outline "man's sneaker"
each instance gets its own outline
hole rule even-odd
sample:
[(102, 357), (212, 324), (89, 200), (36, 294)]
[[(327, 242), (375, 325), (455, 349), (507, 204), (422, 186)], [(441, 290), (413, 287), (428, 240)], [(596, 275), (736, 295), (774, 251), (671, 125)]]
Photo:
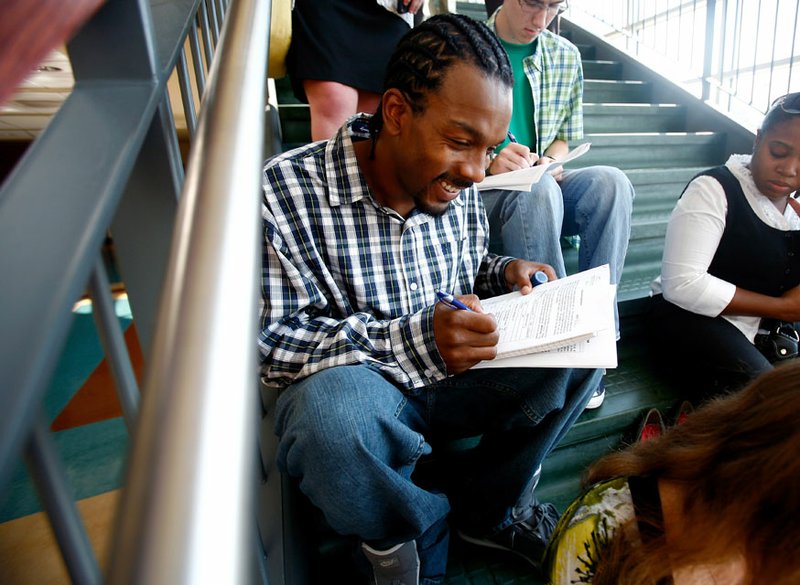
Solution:
[(587, 403), (584, 409), (594, 409), (598, 408), (603, 404), (605, 397), (605, 386), (602, 380), (598, 386)]
[(540, 570), (546, 547), (557, 523), (559, 515), (555, 507), (548, 503), (536, 503), (532, 509), (532, 515), (526, 519), (518, 521), (495, 534), (482, 537), (475, 537), (458, 531), (460, 538), (472, 544), (511, 552), (523, 558), (536, 568)]
[(387, 550), (376, 550), (364, 543), (361, 545), (364, 554), (373, 567), (373, 585), (419, 585), (419, 561), (415, 541), (409, 541), (395, 546)]

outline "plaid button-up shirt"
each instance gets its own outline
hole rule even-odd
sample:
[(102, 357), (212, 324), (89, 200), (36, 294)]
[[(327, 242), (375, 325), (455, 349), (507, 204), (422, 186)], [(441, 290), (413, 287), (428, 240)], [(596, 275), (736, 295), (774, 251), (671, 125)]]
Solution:
[[(584, 79), (580, 54), (577, 47), (562, 37), (544, 29), (537, 37), (538, 41), (534, 53), (524, 59), (523, 64), (532, 92), (534, 108), (534, 118), (533, 123), (536, 129), (537, 143), (536, 153), (543, 154), (555, 139), (559, 139), (568, 142), (583, 138), (583, 107), (582, 100)], [(495, 20), (498, 10), (487, 23), (496, 34)]]
[(353, 122), (360, 128), (366, 118), (356, 116), (331, 141), (313, 143), (270, 159), (264, 168), (262, 210), (264, 233), (259, 343), (262, 379), (266, 385), (281, 387), (328, 367), (369, 362), (405, 389), (428, 385), (447, 376), (446, 367), (435, 345), (432, 322), (437, 288), (460, 294), (473, 292), (485, 297), (507, 292), (503, 271), (511, 259), (488, 254), (488, 222), (479, 194), (474, 187), (462, 191), (443, 215), (436, 217), (414, 210), (407, 219), (376, 202), (358, 166), (352, 140), (362, 138), (353, 129)]

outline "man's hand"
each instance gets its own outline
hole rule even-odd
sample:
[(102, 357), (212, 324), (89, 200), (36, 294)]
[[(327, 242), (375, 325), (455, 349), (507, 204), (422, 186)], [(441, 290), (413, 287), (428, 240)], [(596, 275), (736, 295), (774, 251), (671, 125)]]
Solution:
[(533, 287), (531, 279), (536, 272), (541, 270), (547, 274), (549, 280), (556, 280), (557, 276), (551, 265), (517, 259), (507, 265), (505, 272), (505, 278), (509, 288), (519, 287), (520, 292), (524, 295), (528, 294), (532, 291)]
[(537, 154), (533, 153), (527, 146), (517, 143), (509, 143), (497, 155), (488, 168), (491, 174), (499, 174), (532, 166), (536, 163), (539, 158)]
[[(563, 173), (563, 165), (559, 165), (555, 166), (547, 171), (556, 181), (560, 181), (562, 177)], [(538, 165), (548, 165), (556, 161), (552, 156), (544, 155), (539, 157), (535, 164)]]
[(494, 359), (497, 352), (496, 348), (499, 338), (496, 322), (493, 316), (484, 313), (476, 295), (462, 295), (457, 298), (470, 308), (470, 311), (451, 308), (441, 302), (437, 302), (434, 313), (433, 329), (437, 347), (446, 365), (449, 374), (457, 374), (465, 371), (480, 361)]

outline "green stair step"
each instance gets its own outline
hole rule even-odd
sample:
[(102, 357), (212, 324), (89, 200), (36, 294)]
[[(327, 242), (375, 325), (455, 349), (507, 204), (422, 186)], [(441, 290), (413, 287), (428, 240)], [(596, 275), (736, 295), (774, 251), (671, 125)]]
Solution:
[(592, 147), (586, 154), (570, 163), (570, 167), (577, 168), (601, 164), (611, 164), (622, 169), (703, 166), (713, 166), (723, 159), (724, 136), (713, 132), (695, 132), (655, 133), (635, 134), (586, 134), (583, 142), (590, 142)]
[(278, 111), (282, 133), (282, 140), (286, 143), (306, 143), (311, 141), (310, 118), (310, 109), (307, 104), (293, 103), (279, 104)]
[(283, 77), (275, 79), (275, 86), (277, 101), (279, 104), (296, 103), (301, 103), (295, 96), (292, 88), (290, 79), (287, 75)]
[(638, 80), (599, 80), (587, 79), (584, 83), (584, 103), (647, 103), (651, 102), (652, 86), (650, 82)]
[(593, 45), (584, 44), (580, 43), (575, 43), (571, 40), (571, 36), (568, 31), (563, 31), (562, 35), (573, 43), (578, 49), (580, 53), (582, 61), (594, 60), (596, 56), (596, 47)]
[(456, 13), (468, 16), (481, 22), (485, 22), (487, 19), (485, 4), (482, 2), (468, 2), (458, 1), (456, 4)]
[(600, 60), (589, 59), (582, 57), (583, 72), (585, 79), (600, 79), (613, 80), (620, 79), (622, 74), (622, 63), (618, 61)]
[(584, 129), (586, 133), (630, 133), (679, 131), (685, 127), (685, 108), (676, 104), (632, 104), (628, 103), (606, 104), (584, 103)]

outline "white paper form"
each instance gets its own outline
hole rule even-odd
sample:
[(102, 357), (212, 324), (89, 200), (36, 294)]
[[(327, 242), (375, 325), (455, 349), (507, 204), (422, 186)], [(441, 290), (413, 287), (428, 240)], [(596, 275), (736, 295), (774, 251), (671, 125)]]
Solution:
[(609, 303), (608, 292), (610, 273), (608, 264), (536, 286), (527, 296), (516, 292), (484, 300), (481, 304), (485, 312), (493, 314), (497, 321), (500, 338), (498, 344), (498, 357), (495, 361), (514, 355), (545, 351), (591, 338), (606, 326), (605, 313), (611, 308), (613, 317), (613, 306)]
[(607, 292), (609, 310), (604, 311), (604, 327), (592, 337), (582, 342), (572, 343), (555, 349), (511, 357), (485, 361), (476, 364), (473, 368), (522, 367), (534, 367), (541, 368), (558, 367), (597, 368), (614, 368), (618, 366), (615, 325), (613, 307), (615, 301), (616, 285), (609, 285)]

